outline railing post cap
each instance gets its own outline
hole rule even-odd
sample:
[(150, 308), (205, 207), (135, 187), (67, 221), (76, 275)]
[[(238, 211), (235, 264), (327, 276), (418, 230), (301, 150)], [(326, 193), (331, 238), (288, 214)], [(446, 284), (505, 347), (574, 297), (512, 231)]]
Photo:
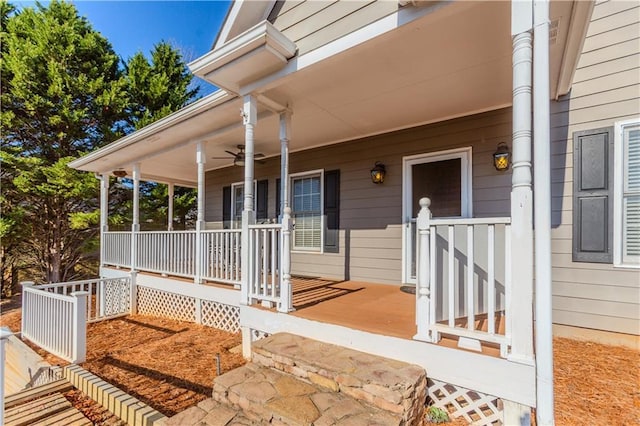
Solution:
[(90, 295), (88, 291), (77, 291), (75, 292), (70, 293), (70, 296), (77, 297), (81, 297)]
[(33, 281), (24, 281), (20, 282), (21, 286), (26, 287), (34, 286), (35, 284), (35, 282)]
[(422, 197), (424, 198), (420, 198), (419, 203), (420, 207), (423, 208), (429, 208), (431, 204), (431, 202), (430, 198), (426, 197)]

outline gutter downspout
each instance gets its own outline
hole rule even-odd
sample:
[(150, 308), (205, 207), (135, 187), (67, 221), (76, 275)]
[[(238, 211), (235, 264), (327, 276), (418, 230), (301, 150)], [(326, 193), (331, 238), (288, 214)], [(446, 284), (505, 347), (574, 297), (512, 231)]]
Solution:
[(534, 106), (534, 190), (535, 259), (535, 311), (536, 315), (535, 330), (537, 398), (537, 425), (554, 425), (553, 346), (552, 323), (551, 231), (551, 221), (550, 202), (551, 198), (550, 179), (550, 98), (549, 75), (549, 0), (534, 0), (534, 46), (533, 51), (534, 63), (533, 80), (534, 94), (533, 98)]

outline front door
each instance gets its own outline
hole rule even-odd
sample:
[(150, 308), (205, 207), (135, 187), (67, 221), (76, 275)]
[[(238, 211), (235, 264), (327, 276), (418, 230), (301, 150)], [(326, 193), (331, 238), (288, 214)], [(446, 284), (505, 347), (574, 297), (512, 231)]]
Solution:
[(430, 209), (434, 218), (453, 217), (471, 217), (472, 213), (471, 158), (471, 147), (459, 149), (449, 150), (403, 158), (403, 227), (404, 231), (403, 240), (403, 283), (416, 283), (416, 220), (419, 209), (419, 200), (424, 197), (430, 198), (431, 202)]

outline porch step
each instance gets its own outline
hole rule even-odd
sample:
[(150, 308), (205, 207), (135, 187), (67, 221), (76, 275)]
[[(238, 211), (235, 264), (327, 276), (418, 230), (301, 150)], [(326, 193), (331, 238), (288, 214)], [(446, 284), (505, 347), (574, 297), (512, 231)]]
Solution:
[(406, 425), (417, 424), (422, 417), (426, 398), (426, 371), (418, 366), (349, 349), (286, 333), (278, 333), (255, 342), (252, 347), (252, 363), (287, 373), (316, 385), (371, 405), (396, 415), (400, 420), (400, 424)]

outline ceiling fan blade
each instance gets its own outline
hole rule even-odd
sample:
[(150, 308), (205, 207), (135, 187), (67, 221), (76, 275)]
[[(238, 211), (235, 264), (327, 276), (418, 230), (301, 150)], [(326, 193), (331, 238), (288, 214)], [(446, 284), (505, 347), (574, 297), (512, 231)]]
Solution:
[(227, 160), (232, 160), (232, 157), (226, 156), (224, 157), (210, 157), (210, 159), (214, 159)]
[(225, 150), (225, 152), (235, 157), (239, 156), (238, 155), (238, 153), (230, 152), (232, 151)]
[(261, 158), (265, 156), (264, 154), (260, 153), (256, 153), (255, 155), (254, 153), (254, 158)]

